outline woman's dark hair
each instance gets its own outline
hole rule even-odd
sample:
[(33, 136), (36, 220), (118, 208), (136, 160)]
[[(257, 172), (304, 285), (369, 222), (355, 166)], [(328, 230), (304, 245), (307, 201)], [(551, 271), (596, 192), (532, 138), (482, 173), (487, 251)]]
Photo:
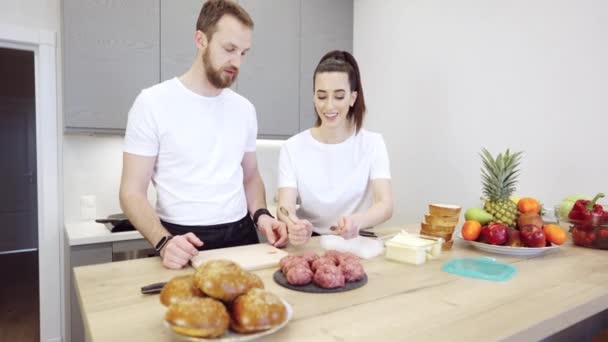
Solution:
[[(356, 126), (356, 132), (358, 133), (362, 125), (366, 109), (362, 86), (358, 65), (354, 57), (349, 52), (336, 50), (329, 52), (322, 57), (313, 74), (313, 93), (314, 91), (316, 75), (320, 73), (329, 72), (342, 72), (347, 73), (351, 90), (351, 92), (355, 91), (357, 92), (357, 96), (353, 106), (349, 108), (347, 116), (348, 120), (353, 120)], [(317, 117), (315, 127), (320, 126), (321, 120), (317, 113)]]

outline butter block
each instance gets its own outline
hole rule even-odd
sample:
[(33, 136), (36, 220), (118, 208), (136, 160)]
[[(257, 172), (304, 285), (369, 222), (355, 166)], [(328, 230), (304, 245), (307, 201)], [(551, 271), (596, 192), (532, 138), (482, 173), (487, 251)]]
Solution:
[(439, 257), (441, 250), (442, 239), (428, 239), (415, 235), (402, 232), (386, 242), (386, 258), (397, 261), (418, 265), (423, 264), (428, 259), (433, 259)]

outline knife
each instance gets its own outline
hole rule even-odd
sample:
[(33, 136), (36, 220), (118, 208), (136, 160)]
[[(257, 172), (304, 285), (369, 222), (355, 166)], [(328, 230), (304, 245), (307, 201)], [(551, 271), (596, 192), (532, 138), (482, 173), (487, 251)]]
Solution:
[(95, 221), (96, 223), (100, 223), (104, 224), (107, 223), (114, 224), (119, 223), (123, 221), (125, 221), (125, 219), (114, 219), (106, 218), (104, 219), (96, 219)]
[[(361, 236), (375, 238), (379, 237), (373, 232), (361, 230), (359, 232), (360, 237)], [(279, 209), (282, 214), (286, 216), (286, 218), (291, 222), (289, 223), (295, 224), (291, 218), (288, 210), (282, 206), (280, 206)], [(337, 231), (337, 226), (332, 226), (328, 229), (333, 232)]]
[[(373, 238), (378, 238), (378, 235), (373, 232), (364, 230), (359, 230), (359, 235), (361, 236)], [(336, 226), (331, 226), (329, 229), (330, 231), (334, 232), (339, 228)]]
[(375, 238), (378, 238), (378, 236), (377, 234), (373, 232), (360, 230), (359, 233), (360, 236)]
[(141, 287), (141, 293), (144, 294), (156, 294), (160, 293), (163, 287), (165, 286), (166, 282), (158, 282), (160, 283), (155, 283)]

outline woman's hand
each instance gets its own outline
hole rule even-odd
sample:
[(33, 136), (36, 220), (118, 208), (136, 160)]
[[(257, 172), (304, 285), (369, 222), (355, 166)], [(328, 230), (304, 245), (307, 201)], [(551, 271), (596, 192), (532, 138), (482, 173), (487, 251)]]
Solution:
[(307, 220), (302, 220), (298, 219), (287, 224), (288, 235), (290, 243), (294, 245), (301, 245), (307, 243), (310, 239), (312, 235), (312, 231), (313, 225)]
[(359, 226), (352, 216), (346, 216), (348, 217), (343, 217), (339, 220), (336, 231), (336, 234), (341, 236), (346, 239), (350, 239), (354, 238), (358, 236), (360, 227)]

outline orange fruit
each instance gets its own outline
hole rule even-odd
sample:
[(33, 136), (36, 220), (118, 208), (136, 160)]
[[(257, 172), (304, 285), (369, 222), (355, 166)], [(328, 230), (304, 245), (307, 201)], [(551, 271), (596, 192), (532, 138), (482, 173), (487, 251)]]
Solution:
[(548, 224), (543, 227), (543, 231), (548, 241), (555, 244), (560, 245), (564, 243), (567, 239), (567, 235), (566, 231), (559, 226), (554, 224)]
[(479, 236), (481, 232), (482, 227), (480, 223), (477, 221), (469, 220), (464, 223), (461, 230), (461, 233), (464, 239), (467, 240), (472, 241), (476, 240)]
[(530, 197), (524, 197), (518, 201), (517, 205), (519, 212), (524, 213), (539, 213), (541, 208), (540, 202), (534, 198)]

